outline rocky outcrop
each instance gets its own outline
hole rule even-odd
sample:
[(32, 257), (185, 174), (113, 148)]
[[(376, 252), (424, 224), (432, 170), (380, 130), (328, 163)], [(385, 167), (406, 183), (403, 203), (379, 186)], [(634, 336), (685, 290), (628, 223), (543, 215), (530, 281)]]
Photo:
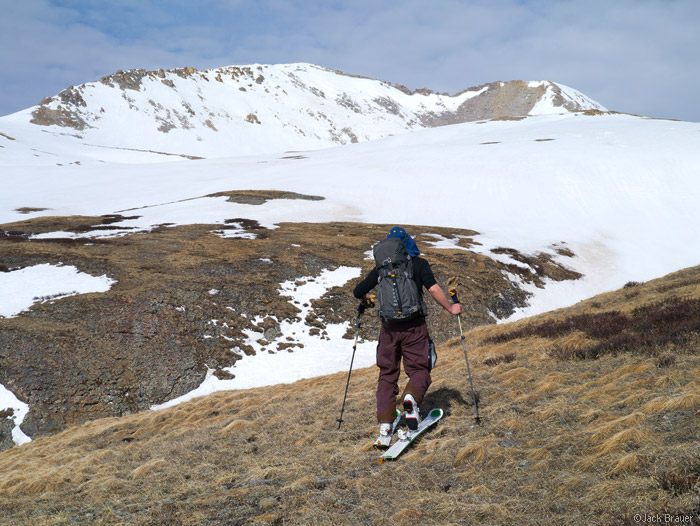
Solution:
[[(478, 96), (469, 99), (460, 105), (455, 112), (429, 113), (423, 115), (421, 121), (427, 127), (434, 127), (467, 122), (494, 119), (515, 118), (527, 116), (534, 106), (545, 94), (547, 88), (545, 84), (539, 86), (531, 87), (526, 81), (495, 82), (469, 89), (468, 91), (482, 91)], [(579, 109), (572, 109), (567, 111), (579, 111)], [(459, 92), (456, 96), (466, 92)]]
[(12, 437), (12, 430), (14, 426), (13, 411), (12, 409), (7, 409), (5, 410), (0, 410), (0, 452), (1, 452), (10, 448), (14, 445)]
[(76, 130), (83, 130), (89, 126), (77, 111), (63, 106), (59, 104), (57, 107), (53, 108), (48, 104), (40, 104), (32, 113), (31, 123), (42, 126), (56, 126), (75, 129)]

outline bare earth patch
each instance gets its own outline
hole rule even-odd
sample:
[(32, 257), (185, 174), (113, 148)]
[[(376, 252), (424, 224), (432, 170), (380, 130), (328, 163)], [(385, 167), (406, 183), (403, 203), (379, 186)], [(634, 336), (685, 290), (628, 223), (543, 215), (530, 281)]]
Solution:
[(22, 214), (26, 214), (44, 211), (49, 210), (48, 208), (30, 207), (23, 207), (13, 210), (15, 211)]
[[(238, 190), (236, 191), (220, 192), (208, 195), (207, 197), (216, 197), (227, 196), (229, 201), (244, 204), (261, 205), (271, 200), (280, 199), (288, 199), (297, 200), (295, 199), (318, 201), (326, 199), (322, 196), (306, 195), (293, 192), (270, 190)], [(303, 156), (283, 157), (286, 158), (303, 158)]]

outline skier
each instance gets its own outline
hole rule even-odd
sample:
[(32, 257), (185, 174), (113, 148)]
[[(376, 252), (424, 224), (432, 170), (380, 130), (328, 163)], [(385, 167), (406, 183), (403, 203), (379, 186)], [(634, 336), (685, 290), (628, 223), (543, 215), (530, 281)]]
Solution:
[[(392, 423), (396, 416), (396, 405), (401, 358), (409, 380), (402, 397), (402, 404), (405, 411), (406, 423), (411, 431), (417, 430), (420, 419), (419, 406), (431, 382), (429, 358), (430, 341), (425, 319), (427, 311), (422, 295), (422, 288), (425, 287), (438, 304), (453, 315), (461, 314), (460, 303), (451, 303), (437, 283), (428, 261), (418, 256), (420, 252), (413, 238), (402, 228), (397, 226), (388, 231), (387, 239), (399, 239), (402, 243), (382, 241), (375, 246), (374, 252), (377, 265), (355, 288), (353, 294), (358, 299), (371, 302), (370, 291), (379, 284), (380, 318), (382, 322), (377, 350), (377, 365), (380, 370), (376, 393), (377, 409), (377, 418), (380, 425), (380, 434), (376, 444), (380, 446), (388, 446), (394, 429)], [(382, 245), (391, 243), (406, 255), (407, 262), (403, 263), (400, 255), (385, 257), (386, 251), (377, 250)], [(399, 306), (392, 311), (391, 302), (399, 295)], [(416, 303), (413, 307), (406, 305), (411, 302)], [(381, 265), (388, 260), (389, 265)], [(406, 312), (412, 313), (405, 317)]]

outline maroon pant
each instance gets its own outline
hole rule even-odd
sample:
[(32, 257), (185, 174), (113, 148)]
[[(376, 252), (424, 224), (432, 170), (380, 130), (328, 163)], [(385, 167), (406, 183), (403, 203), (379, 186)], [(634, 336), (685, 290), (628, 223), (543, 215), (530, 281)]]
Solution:
[(396, 400), (399, 393), (398, 384), (402, 356), (405, 371), (410, 380), (403, 394), (412, 394), (419, 405), (431, 382), (429, 367), (429, 336), (424, 317), (421, 316), (407, 322), (382, 325), (377, 350), (377, 365), (380, 370), (376, 394), (377, 402), (377, 418), (380, 423), (393, 421), (395, 417)]

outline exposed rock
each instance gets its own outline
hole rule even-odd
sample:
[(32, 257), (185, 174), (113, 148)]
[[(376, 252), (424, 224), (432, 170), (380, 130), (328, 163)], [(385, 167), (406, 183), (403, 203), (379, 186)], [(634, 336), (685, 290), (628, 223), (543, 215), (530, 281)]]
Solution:
[(87, 105), (81, 94), (81, 89), (76, 89), (72, 86), (69, 87), (58, 94), (59, 99), (65, 104), (67, 104), (75, 106), (86, 107)]
[(351, 128), (346, 127), (341, 130), (341, 132), (348, 136), (348, 138), (350, 138), (351, 143), (359, 143), (358, 138)]
[(347, 108), (356, 113), (362, 113), (362, 109), (360, 105), (350, 96), (346, 93), (341, 94), (343, 95), (336, 99), (337, 104), (346, 108)]
[(168, 72), (173, 73), (183, 78), (187, 78), (192, 76), (197, 73), (197, 69), (189, 67), (185, 67), (185, 68), (174, 69), (168, 70)]
[(157, 75), (157, 72), (151, 72), (141, 69), (134, 69), (125, 71), (119, 70), (114, 74), (104, 77), (99, 81), (112, 87), (116, 84), (122, 90), (130, 89), (138, 92), (141, 88), (143, 79), (151, 75)]
[[(228, 201), (242, 204), (257, 205), (261, 205), (270, 200), (281, 199), (298, 200), (296, 199), (316, 201), (324, 200), (325, 198), (321, 196), (301, 194), (295, 192), (291, 192), (271, 190), (236, 190), (238, 191), (219, 192), (210, 194), (206, 197), (219, 197), (228, 196)], [(246, 230), (263, 228), (257, 222), (243, 218), (236, 218), (238, 219), (227, 220), (226, 224), (235, 223), (240, 223)]]
[(261, 123), (258, 118), (254, 113), (249, 113), (244, 120), (247, 122), (257, 124), (261, 124)]
[(400, 106), (393, 100), (389, 98), (385, 97), (380, 97), (373, 99), (373, 103), (374, 102), (385, 110), (390, 114), (395, 115), (400, 115), (401, 111), (400, 110)]
[(164, 133), (168, 133), (171, 130), (176, 128), (176, 126), (171, 122), (162, 119), (158, 119), (161, 123), (162, 124), (158, 127), (158, 131), (160, 131)]
[(72, 128), (78, 130), (83, 130), (90, 127), (75, 111), (72, 111), (60, 105), (56, 108), (51, 108), (47, 105), (39, 105), (32, 113), (31, 123), (42, 126), (58, 126)]
[(13, 409), (7, 410), (0, 410), (0, 452), (11, 448), (14, 444), (12, 437), (12, 429), (14, 428)]
[(235, 375), (227, 371), (220, 369), (218, 369), (212, 374), (216, 377), (221, 380), (230, 380), (235, 378)]
[[(547, 87), (543, 84), (536, 87), (530, 87), (527, 82), (519, 81), (511, 81), (509, 82), (496, 82), (472, 88), (466, 91), (477, 91), (487, 88), (482, 93), (467, 100), (459, 106), (456, 112), (426, 113), (421, 118), (422, 125), (433, 127), (472, 121), (510, 117), (526, 116), (545, 93)], [(457, 96), (465, 92), (459, 92)]]

